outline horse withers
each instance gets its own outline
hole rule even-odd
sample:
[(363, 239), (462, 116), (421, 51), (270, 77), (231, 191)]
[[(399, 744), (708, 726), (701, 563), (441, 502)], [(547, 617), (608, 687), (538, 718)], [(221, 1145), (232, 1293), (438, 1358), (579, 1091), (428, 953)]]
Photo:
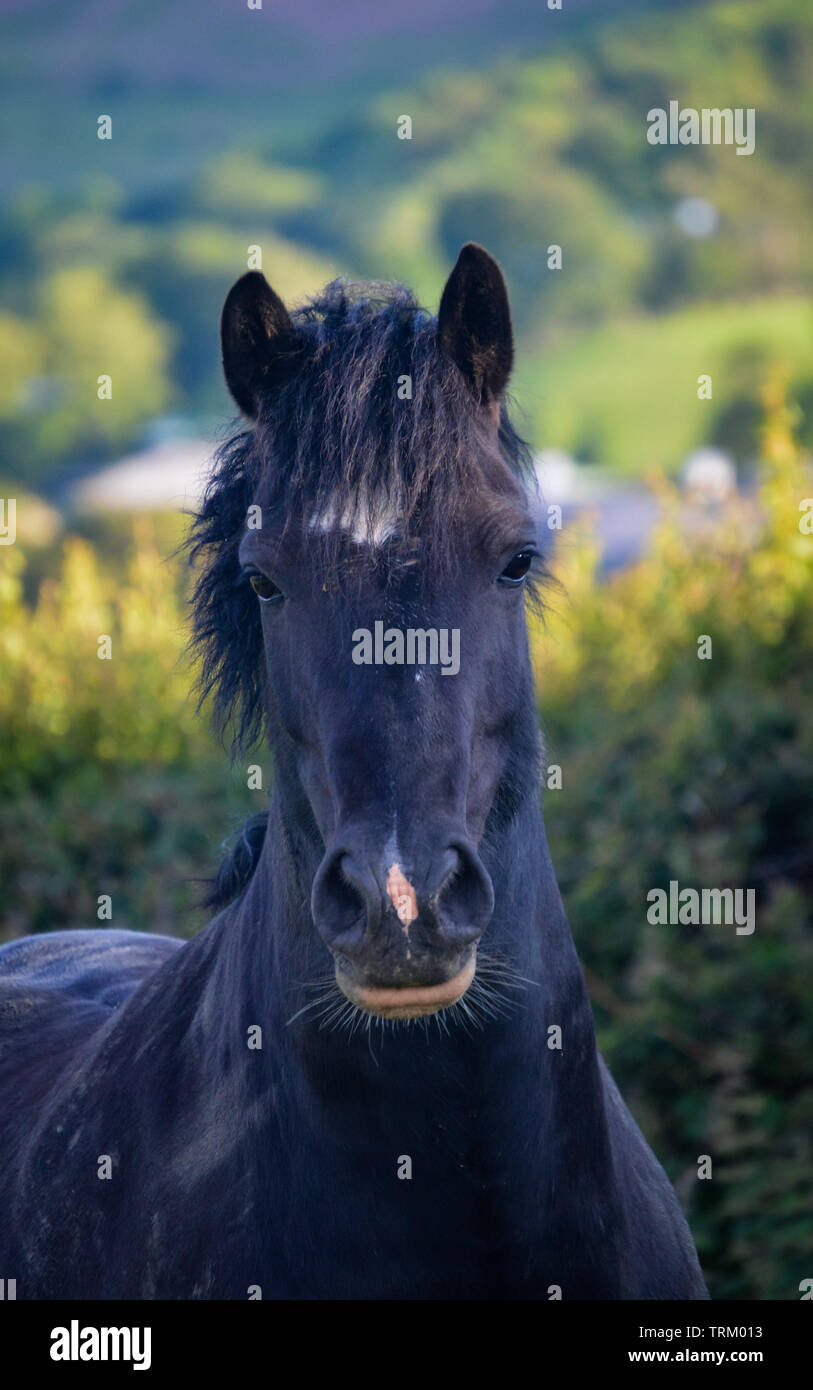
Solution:
[(669, 1181), (639, 1132), (596, 1049), (591, 1009), (549, 857), (540, 805), (540, 750), (526, 628), (526, 604), (540, 601), (544, 575), (527, 453), (502, 402), (514, 355), (503, 275), (485, 250), (467, 244), (448, 279), (435, 320), (401, 287), (336, 284), (292, 315), (258, 272), (241, 277), (224, 304), (222, 339), (226, 382), (249, 424), (221, 452), (190, 541), (201, 570), (192, 605), (204, 690), (239, 751), (264, 738), (276, 769), (269, 813), (247, 824), (212, 891), (216, 915), (192, 941), (106, 929), (52, 933), (13, 942), (0, 952), (0, 1267), (23, 1298), (704, 1299), (707, 1295), (688, 1228)]

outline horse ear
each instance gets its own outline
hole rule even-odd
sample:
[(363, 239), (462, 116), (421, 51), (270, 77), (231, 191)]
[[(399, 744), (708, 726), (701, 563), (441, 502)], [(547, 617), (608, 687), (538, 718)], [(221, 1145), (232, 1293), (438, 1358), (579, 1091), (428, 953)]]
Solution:
[(462, 249), (443, 291), (438, 314), (438, 335), (441, 346), (462, 372), (479, 402), (495, 410), (509, 377), (513, 361), (513, 340), (508, 296), (502, 273), (496, 261), (479, 244), (467, 243)]
[(221, 321), (221, 339), (224, 374), (228, 388), (239, 408), (250, 418), (256, 418), (262, 398), (271, 390), (284, 384), (296, 370), (301, 354), (293, 321), (284, 305), (260, 272), (252, 271), (243, 275), (230, 290), (224, 305)]

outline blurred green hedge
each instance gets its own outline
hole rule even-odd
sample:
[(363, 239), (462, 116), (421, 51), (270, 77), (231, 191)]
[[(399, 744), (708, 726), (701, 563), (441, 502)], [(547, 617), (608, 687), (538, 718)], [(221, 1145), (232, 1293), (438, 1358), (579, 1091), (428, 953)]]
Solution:
[[(229, 769), (223, 752), (214, 746), (191, 692), (195, 677), (184, 656), (188, 628), (183, 580), (154, 545), (152, 521), (139, 519), (127, 557), (117, 562), (76, 535), (65, 540), (57, 578), (42, 579), (33, 609), (24, 600), (25, 567), (48, 567), (41, 553), (26, 554), (24, 543), (4, 549), (0, 578), (0, 936), (95, 924), (99, 894), (112, 896), (113, 925), (187, 934), (205, 921), (199, 905), (218, 860), (221, 842), (251, 811), (264, 808), (263, 792), (248, 792), (245, 769)], [(97, 656), (99, 637), (111, 637), (111, 659)]]
[[(800, 503), (813, 495), (813, 482), (793, 445), (781, 393), (770, 391), (758, 511), (741, 501), (707, 510), (703, 523), (687, 535), (678, 497), (664, 489), (665, 517), (646, 557), (603, 587), (596, 582), (589, 549), (571, 547), (564, 592), (535, 635), (534, 647), (549, 762), (562, 767), (562, 789), (545, 793), (546, 821), (558, 877), (596, 1008), (599, 1041), (629, 1103), (687, 1205), (713, 1297), (794, 1299), (813, 1259), (813, 1086), (813, 940), (810, 932), (813, 849), (813, 536), (800, 530)], [(683, 887), (756, 889), (756, 931), (739, 937), (731, 926), (649, 926), (646, 893), (674, 879)], [(713, 1179), (697, 1181), (697, 1156), (712, 1157)], [(697, 637), (712, 638), (712, 660), (698, 660)]]

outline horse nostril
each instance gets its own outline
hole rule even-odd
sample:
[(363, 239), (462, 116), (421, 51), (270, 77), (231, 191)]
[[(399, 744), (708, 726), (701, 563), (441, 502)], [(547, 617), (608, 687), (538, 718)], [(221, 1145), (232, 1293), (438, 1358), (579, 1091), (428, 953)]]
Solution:
[[(441, 946), (457, 950), (474, 942), (481, 936), (492, 916), (494, 901), (492, 883), (474, 848), (463, 839), (451, 843), (420, 878), (413, 869), (409, 879), (398, 864), (388, 864), (386, 872), (381, 862), (377, 874), (364, 851), (354, 851), (345, 840), (326, 855), (314, 879), (311, 902), (313, 919), (320, 934), (331, 950), (360, 960), (366, 954), (382, 955), (405, 946), (411, 952), (420, 955)], [(384, 927), (391, 908), (398, 914), (402, 929), (396, 933), (391, 922)]]
[(449, 847), (457, 862), (438, 896), (438, 906), (441, 925), (452, 928), (456, 942), (476, 941), (490, 922), (494, 907), (493, 885), (489, 876), (475, 851), (463, 841)]
[(329, 946), (340, 946), (345, 950), (361, 942), (369, 923), (380, 911), (380, 896), (373, 880), (360, 869), (350, 854), (340, 848), (324, 860), (315, 878), (312, 893), (312, 914), (317, 928)]

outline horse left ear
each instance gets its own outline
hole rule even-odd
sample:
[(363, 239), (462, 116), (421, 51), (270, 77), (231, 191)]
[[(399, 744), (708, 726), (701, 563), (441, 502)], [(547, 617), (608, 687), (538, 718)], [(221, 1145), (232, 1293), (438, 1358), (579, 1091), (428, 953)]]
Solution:
[(259, 271), (245, 273), (234, 285), (225, 300), (221, 323), (221, 339), (224, 373), (229, 390), (240, 409), (251, 419), (256, 419), (262, 399), (269, 391), (283, 384), (294, 373), (301, 359), (301, 349), (293, 322), (284, 304)]
[(496, 261), (479, 244), (467, 243), (462, 249), (443, 291), (438, 314), (438, 335), (441, 346), (462, 372), (479, 402), (497, 412), (499, 400), (507, 384), (513, 361), (513, 340), (508, 296), (502, 273)]

